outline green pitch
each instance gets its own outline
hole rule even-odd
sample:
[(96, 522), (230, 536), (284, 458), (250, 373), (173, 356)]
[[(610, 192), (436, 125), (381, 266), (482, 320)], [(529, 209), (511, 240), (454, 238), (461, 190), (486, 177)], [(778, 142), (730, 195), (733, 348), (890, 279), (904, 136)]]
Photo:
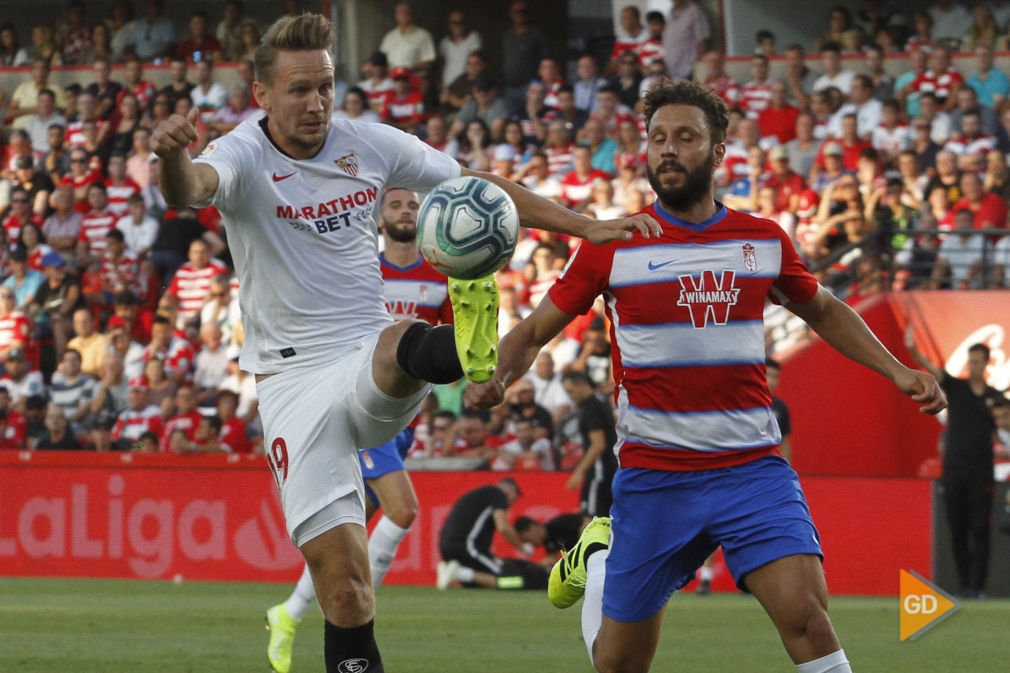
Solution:
[[(266, 608), (286, 597), (289, 586), (239, 583), (188, 583), (88, 580), (0, 579), (0, 670), (27, 673), (183, 673), (266, 672), (264, 614)], [(383, 587), (378, 594), (377, 633), (387, 670), (397, 673), (459, 672), (524, 673), (539, 671), (587, 673), (591, 671), (580, 636), (579, 607), (558, 612), (538, 593), (504, 593), (455, 589), (442, 593), (423, 587)], [(968, 603), (962, 611), (913, 642), (898, 643), (898, 602), (896, 598), (834, 598), (831, 613), (856, 673), (915, 673), (1005, 670), (1010, 651), (1006, 625), (1010, 623), (1010, 600), (996, 600)], [(769, 621), (752, 598), (740, 595), (676, 595), (669, 604), (654, 672), (794, 672)], [(293, 673), (322, 671), (322, 617), (313, 607), (296, 636)]]

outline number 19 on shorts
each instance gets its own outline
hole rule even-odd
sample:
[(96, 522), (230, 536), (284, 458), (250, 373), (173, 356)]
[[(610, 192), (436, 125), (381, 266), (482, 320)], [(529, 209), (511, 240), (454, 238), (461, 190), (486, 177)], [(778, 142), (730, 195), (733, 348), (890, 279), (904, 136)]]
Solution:
[(279, 489), (286, 480), (288, 472), (289, 461), (288, 460), (288, 452), (285, 440), (281, 436), (272, 441), (270, 448), (266, 456), (268, 464), (273, 473)]

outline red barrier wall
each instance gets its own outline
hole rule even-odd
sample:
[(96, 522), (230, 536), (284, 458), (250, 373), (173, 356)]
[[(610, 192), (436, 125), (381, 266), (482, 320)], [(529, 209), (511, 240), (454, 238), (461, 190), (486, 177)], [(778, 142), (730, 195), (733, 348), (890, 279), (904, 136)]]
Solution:
[[(261, 457), (177, 457), (161, 455), (0, 452), (0, 576), (63, 576), (171, 579), (177, 573), (188, 579), (294, 582), (301, 571), (301, 559), (286, 535), (271, 476)], [(912, 568), (927, 575), (930, 568), (930, 496), (928, 480), (806, 477), (802, 481), (824, 544), (829, 585), (833, 593), (895, 594), (899, 568)], [(402, 545), (386, 581), (395, 584), (433, 584), (438, 555), (437, 534), (454, 501), (466, 490), (501, 479), (502, 473), (475, 472), (417, 473), (412, 475), (421, 505), (418, 519)], [(565, 473), (516, 473), (523, 495), (511, 513), (545, 519), (577, 508), (577, 491), (564, 489)], [(733, 588), (721, 565), (715, 583), (716, 590)], [(499, 553), (508, 553), (509, 546), (499, 540)]]

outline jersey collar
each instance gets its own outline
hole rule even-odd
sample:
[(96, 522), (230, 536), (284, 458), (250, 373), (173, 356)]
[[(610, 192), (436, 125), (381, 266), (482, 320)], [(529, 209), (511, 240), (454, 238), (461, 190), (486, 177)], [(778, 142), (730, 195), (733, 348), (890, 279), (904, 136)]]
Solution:
[(725, 206), (718, 200), (714, 200), (717, 207), (716, 213), (711, 217), (701, 222), (696, 223), (681, 219), (663, 209), (657, 199), (653, 205), (655, 213), (667, 223), (697, 231), (701, 231), (711, 226), (720, 222), (727, 216), (728, 212)]

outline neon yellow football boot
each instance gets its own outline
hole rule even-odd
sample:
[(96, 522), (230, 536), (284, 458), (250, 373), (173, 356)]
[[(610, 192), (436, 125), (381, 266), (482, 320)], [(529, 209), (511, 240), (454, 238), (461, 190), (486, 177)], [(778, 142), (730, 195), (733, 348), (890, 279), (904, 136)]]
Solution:
[(559, 608), (567, 608), (575, 604), (584, 595), (586, 580), (586, 560), (591, 553), (609, 546), (611, 522), (610, 517), (595, 517), (584, 529), (578, 541), (573, 548), (565, 552), (553, 567), (549, 576), (548, 597), (553, 606)]
[(290, 616), (283, 602), (268, 609), (266, 613), (266, 627), (270, 634), (267, 656), (271, 669), (277, 673), (289, 673), (291, 666), (293, 641), (298, 622)]
[(455, 339), (457, 354), (465, 376), (472, 382), (481, 383), (490, 380), (497, 368), (498, 346), (498, 316), (499, 294), (496, 278), (492, 274), (481, 278), (470, 280), (448, 278), (448, 290), (454, 315)]

